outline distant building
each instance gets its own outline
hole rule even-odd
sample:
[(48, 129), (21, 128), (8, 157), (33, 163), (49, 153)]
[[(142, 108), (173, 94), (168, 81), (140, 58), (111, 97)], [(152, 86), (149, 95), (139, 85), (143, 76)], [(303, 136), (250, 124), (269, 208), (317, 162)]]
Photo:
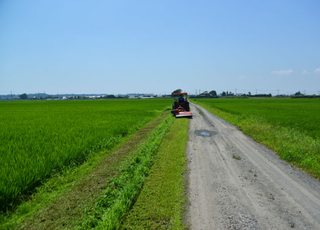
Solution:
[(134, 95), (130, 95), (129, 98), (130, 99), (138, 99), (139, 97)]
[(200, 97), (210, 97), (210, 93), (208, 91), (204, 91), (204, 92), (199, 94)]
[(141, 99), (150, 99), (155, 97), (151, 96), (145, 95), (147, 96), (143, 95), (138, 97)]

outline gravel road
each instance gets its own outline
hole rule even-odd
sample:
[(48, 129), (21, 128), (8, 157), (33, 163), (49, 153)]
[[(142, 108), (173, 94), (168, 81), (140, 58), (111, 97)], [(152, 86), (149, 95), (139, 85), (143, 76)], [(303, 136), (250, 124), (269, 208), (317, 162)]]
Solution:
[(245, 135), (236, 127), (210, 113), (200, 106), (192, 104), (191, 109), (194, 116), (190, 121), (189, 139), (187, 148), (188, 160), (188, 193), (187, 216), (186, 220), (191, 229), (311, 229), (320, 229), (320, 182), (314, 179), (280, 159), (274, 152), (260, 144), (256, 143), (253, 139)]

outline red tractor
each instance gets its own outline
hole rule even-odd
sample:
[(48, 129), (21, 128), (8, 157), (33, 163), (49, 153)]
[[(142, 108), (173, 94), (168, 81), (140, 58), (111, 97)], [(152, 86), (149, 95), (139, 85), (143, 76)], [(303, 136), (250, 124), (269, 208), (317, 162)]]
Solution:
[[(189, 103), (187, 99), (187, 93), (173, 93), (174, 99), (173, 106), (172, 104), (172, 109), (171, 113), (177, 118), (178, 117), (191, 117), (192, 119), (192, 114), (190, 110)], [(177, 101), (176, 96), (180, 96)]]

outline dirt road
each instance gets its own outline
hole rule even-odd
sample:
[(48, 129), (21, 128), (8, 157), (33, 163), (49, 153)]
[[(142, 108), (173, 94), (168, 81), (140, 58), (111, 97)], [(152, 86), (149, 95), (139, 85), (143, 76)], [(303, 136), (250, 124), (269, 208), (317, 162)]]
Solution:
[(311, 229), (320, 229), (320, 182), (305, 174), (279, 159), (274, 152), (255, 142), (244, 134), (236, 127), (215, 116), (200, 106), (192, 104), (191, 109), (195, 117), (190, 120), (189, 140), (187, 150), (189, 163), (188, 188), (189, 203), (187, 209), (187, 221), (191, 229)]

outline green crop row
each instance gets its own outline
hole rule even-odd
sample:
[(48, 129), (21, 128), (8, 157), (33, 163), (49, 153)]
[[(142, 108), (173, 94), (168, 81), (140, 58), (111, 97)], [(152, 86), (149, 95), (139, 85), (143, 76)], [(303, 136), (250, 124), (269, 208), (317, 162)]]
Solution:
[(111, 149), (125, 137), (135, 132), (151, 120), (159, 116), (168, 106), (168, 100), (120, 100), (110, 101), (103, 100), (99, 101), (53, 101), (31, 102), (0, 102), (0, 160), (1, 164), (0, 173), (0, 211), (4, 211), (13, 207), (47, 178), (64, 168), (79, 164), (92, 154), (96, 153), (100, 149)]

